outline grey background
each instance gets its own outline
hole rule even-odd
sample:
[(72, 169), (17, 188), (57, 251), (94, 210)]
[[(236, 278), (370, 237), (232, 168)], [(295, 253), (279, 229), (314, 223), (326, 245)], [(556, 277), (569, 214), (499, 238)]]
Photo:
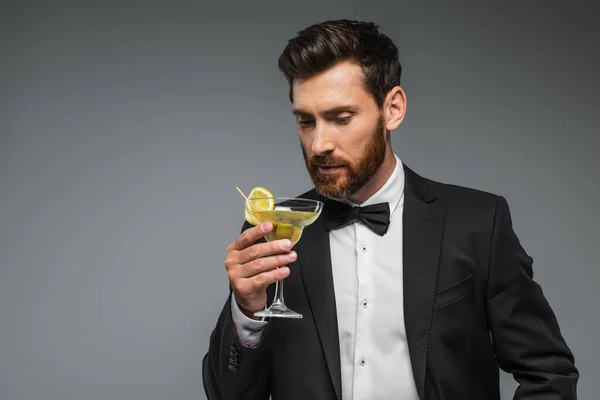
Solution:
[[(598, 269), (597, 259), (600, 193), (598, 181), (599, 29), (591, 4), (553, 1), (443, 2), (222, 2), (88, 2), (2, 1), (0, 31), (0, 400), (130, 399), (204, 399), (200, 362), (208, 346), (209, 335), (228, 292), (223, 263), (227, 244), (238, 234), (243, 216), (241, 199), (234, 186), (247, 190), (261, 184), (281, 195), (296, 195), (309, 188), (287, 96), (287, 86), (275, 64), (288, 39), (305, 26), (321, 20), (344, 17), (376, 21), (400, 47), (408, 102), (407, 119), (393, 135), (394, 151), (417, 172), (433, 179), (470, 186), (507, 196), (518, 235), (535, 261), (535, 273), (557, 315), (581, 371), (580, 399), (595, 399), (599, 374)], [(503, 398), (510, 398), (515, 384), (503, 373)]]

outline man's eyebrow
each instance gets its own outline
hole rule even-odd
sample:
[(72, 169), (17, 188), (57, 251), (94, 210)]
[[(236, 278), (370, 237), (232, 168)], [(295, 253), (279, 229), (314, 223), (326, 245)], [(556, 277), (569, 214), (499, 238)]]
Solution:
[[(340, 105), (342, 106), (337, 106), (333, 108), (323, 111), (322, 114), (325, 117), (331, 117), (343, 112), (348, 112), (353, 113), (357, 112), (357, 107), (352, 105)], [(310, 112), (300, 109), (293, 108), (292, 113), (297, 116), (313, 116)]]
[(308, 112), (300, 109), (293, 109), (292, 112), (293, 115), (300, 116), (309, 116), (312, 115)]

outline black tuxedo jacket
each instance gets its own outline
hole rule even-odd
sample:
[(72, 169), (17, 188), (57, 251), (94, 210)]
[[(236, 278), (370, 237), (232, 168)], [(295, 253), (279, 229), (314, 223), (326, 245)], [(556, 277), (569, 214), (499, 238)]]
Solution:
[[(499, 400), (499, 368), (512, 374), (519, 384), (514, 398), (522, 400), (543, 400), (576, 399), (576, 385), (579, 377), (572, 354), (561, 335), (555, 316), (537, 283), (532, 278), (532, 259), (525, 252), (513, 230), (508, 205), (503, 197), (471, 189), (436, 182), (420, 177), (405, 165), (405, 199), (403, 219), (404, 304), (406, 333), (415, 382), (421, 400)], [(270, 319), (258, 348), (243, 347), (234, 331), (228, 297), (211, 337), (209, 350), (203, 361), (203, 380), (208, 399), (268, 399), (270, 394), (274, 400), (341, 400), (341, 380), (338, 332), (328, 236), (320, 218), (306, 229), (295, 249), (299, 257), (290, 267), (292, 274), (284, 281), (286, 304), (305, 316), (301, 320)], [(301, 196), (326, 201), (313, 190)], [(270, 286), (269, 300), (274, 296)]]

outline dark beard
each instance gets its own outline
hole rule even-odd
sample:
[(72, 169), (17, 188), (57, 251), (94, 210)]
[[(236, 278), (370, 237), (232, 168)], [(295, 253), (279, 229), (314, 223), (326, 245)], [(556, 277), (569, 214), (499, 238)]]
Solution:
[[(353, 163), (343, 158), (335, 157), (330, 154), (320, 155), (313, 156), (309, 159), (303, 147), (302, 150), (307, 169), (317, 192), (323, 196), (328, 198), (347, 199), (356, 193), (372, 179), (384, 161), (386, 148), (385, 131), (382, 115), (378, 121), (376, 129), (372, 134), (369, 142), (368, 142), (363, 155), (357, 162)], [(326, 166), (341, 166), (348, 172), (342, 176), (338, 174), (325, 175), (320, 173), (317, 165)]]

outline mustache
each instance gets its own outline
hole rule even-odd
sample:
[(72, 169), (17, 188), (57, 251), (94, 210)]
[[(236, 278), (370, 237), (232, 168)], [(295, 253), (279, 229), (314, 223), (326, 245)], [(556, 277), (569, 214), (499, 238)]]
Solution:
[(312, 155), (309, 161), (312, 166), (316, 165), (323, 166), (344, 166), (348, 165), (347, 161), (343, 158), (337, 157), (330, 155)]

